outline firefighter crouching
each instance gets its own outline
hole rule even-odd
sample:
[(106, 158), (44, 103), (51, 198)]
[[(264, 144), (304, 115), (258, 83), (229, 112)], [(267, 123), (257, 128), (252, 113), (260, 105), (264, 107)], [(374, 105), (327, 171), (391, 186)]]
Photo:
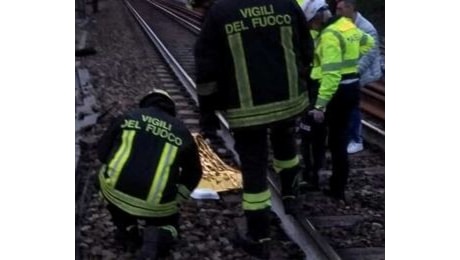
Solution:
[[(100, 161), (104, 163), (99, 174), (99, 183), (103, 196), (108, 202), (108, 209), (117, 228), (117, 237), (123, 241), (138, 245), (142, 243), (140, 259), (155, 259), (168, 253), (178, 235), (178, 203), (189, 198), (191, 191), (197, 186), (202, 174), (197, 145), (189, 131), (179, 119), (175, 118), (176, 112), (174, 102), (165, 91), (155, 89), (140, 101), (139, 108), (129, 112), (114, 120), (99, 142), (98, 153)], [(137, 224), (137, 220), (144, 220), (146, 224), (141, 237)]]

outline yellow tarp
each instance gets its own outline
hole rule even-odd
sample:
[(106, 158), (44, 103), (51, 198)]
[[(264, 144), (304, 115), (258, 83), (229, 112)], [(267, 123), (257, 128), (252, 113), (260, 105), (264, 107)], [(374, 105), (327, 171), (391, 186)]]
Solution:
[(211, 189), (217, 192), (225, 191), (234, 189), (238, 189), (242, 188), (242, 179), (240, 171), (228, 165), (220, 159), (218, 155), (213, 151), (205, 141), (201, 135), (194, 133), (193, 136), (198, 146), (199, 150), (201, 164), (203, 171), (203, 175), (197, 188), (206, 188)]

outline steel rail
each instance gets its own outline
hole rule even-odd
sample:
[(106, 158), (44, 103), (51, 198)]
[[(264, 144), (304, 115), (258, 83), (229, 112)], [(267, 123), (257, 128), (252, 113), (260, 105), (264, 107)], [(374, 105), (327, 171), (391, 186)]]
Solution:
[[(187, 27), (188, 25), (188, 29), (192, 29), (192, 31), (198, 34), (201, 30), (200, 28), (186, 21), (182, 18), (169, 11), (162, 8), (157, 4), (154, 5), (156, 6), (167, 14), (177, 19), (183, 24)], [(374, 133), (383, 137), (384, 139), (384, 130), (380, 129), (369, 122), (365, 120), (362, 120), (363, 126), (368, 130), (369, 130)], [(376, 97), (384, 102), (384, 96), (377, 92), (376, 91), (374, 95), (374, 91), (366, 89), (366, 92), (363, 94), (367, 94), (369, 91), (371, 95)], [(149, 2), (153, 4), (152, 0), (148, 0)], [(224, 119), (223, 117), (219, 117), (219, 118)], [(187, 11), (185, 8), (183, 11)], [(178, 11), (178, 9), (175, 10)], [(226, 127), (228, 126), (227, 124)]]
[[(318, 232), (310, 221), (301, 213), (292, 218), (286, 216), (282, 207), (280, 191), (276, 184), (274, 179), (269, 174), (268, 179), (273, 196), (273, 209), (278, 215), (283, 222), (283, 225), (287, 225), (293, 227), (301, 228), (306, 232), (296, 238), (302, 241), (296, 241), (304, 251), (308, 259), (340, 260), (341, 258), (337, 253)], [(196, 104), (198, 105), (196, 90), (196, 86), (194, 82), (168, 50), (158, 37), (127, 0), (124, 0), (131, 12), (164, 58), (174, 73), (190, 95)], [(223, 130), (221, 134), (228, 149), (232, 152), (236, 159), (238, 164), (240, 164), (238, 156), (232, 147), (234, 142), (230, 132), (228, 124), (222, 114), (216, 113), (223, 126)], [(384, 136), (384, 132), (366, 121), (362, 120), (363, 124)], [(161, 10), (177, 19), (181, 20), (183, 24), (189, 24), (186, 26), (193, 26), (192, 24), (183, 22), (184, 20), (168, 11), (158, 7)]]
[[(196, 104), (198, 104), (195, 85), (188, 75), (179, 75), (181, 74), (187, 74), (180, 66), (158, 37), (142, 18), (139, 14), (127, 0), (124, 1), (126, 5), (148, 36), (151, 41), (153, 41), (155, 46), (171, 68), (174, 73), (178, 78), (193, 98)], [(306, 231), (303, 235), (303, 237), (297, 236), (297, 243), (303, 245), (302, 248), (309, 257), (310, 260), (312, 256), (316, 256), (311, 259), (328, 259), (335, 260), (340, 259), (330, 246), (326, 243), (318, 242), (319, 234), (312, 228), (310, 230), (304, 229)], [(278, 213), (284, 211), (282, 207), (281, 199), (279, 195), (279, 190), (271, 178), (268, 178), (270, 185), (270, 189), (274, 191), (273, 199), (276, 203), (272, 206), (274, 211)], [(299, 223), (297, 217), (294, 221), (293, 217), (290, 219), (280, 214), (279, 215), (284, 225), (289, 225), (299, 227), (305, 227), (305, 224)], [(221, 114), (219, 118), (224, 126), (224, 131), (232, 139), (228, 125), (223, 119)], [(229, 149), (236, 154), (233, 149), (233, 147), (226, 147)], [(309, 245), (308, 250), (305, 251), (305, 245)], [(313, 236), (310, 232), (317, 233)], [(310, 223), (306, 225), (312, 227)], [(311, 240), (307, 240), (309, 236)], [(325, 253), (329, 251), (329, 255)], [(335, 257), (330, 257), (331, 254)]]
[[(142, 18), (140, 15), (132, 6), (128, 1), (129, 0), (124, 0), (125, 4), (131, 12), (134, 17), (148, 36), (162, 56), (166, 61), (174, 73), (190, 95), (196, 104), (198, 105), (198, 99), (196, 91), (196, 85), (192, 79), (185, 71), (182, 67), (168, 50), (158, 37)], [(216, 112), (216, 114), (224, 128), (225, 129), (229, 129), (229, 124), (220, 112)], [(221, 135), (226, 143), (232, 144), (232, 142), (230, 137), (230, 133), (225, 133), (225, 131), (221, 131)], [(232, 147), (230, 150), (234, 155), (237, 162), (239, 165), (239, 157)]]
[[(319, 259), (336, 260), (340, 259), (337, 254), (327, 242), (323, 238), (321, 241), (321, 237), (310, 222), (305, 218), (300, 218), (304, 220), (299, 222), (299, 217), (294, 218), (288, 218), (284, 213), (280, 193), (273, 179), (269, 177), (268, 180), (274, 195), (272, 199), (274, 202), (272, 208), (279, 216), (285, 226), (287, 225), (293, 227), (301, 228), (306, 232), (303, 234), (298, 234), (295, 238), (296, 242), (302, 248), (309, 259)], [(146, 33), (151, 41), (153, 41), (155, 46), (171, 68), (174, 73), (189, 93), (193, 98), (194, 102), (198, 105), (198, 103), (195, 84), (168, 50), (158, 37), (142, 18), (139, 14), (127, 0), (124, 0), (130, 11)], [(223, 131), (224, 141), (228, 149), (234, 154), (238, 164), (240, 164), (237, 153), (234, 151), (233, 146), (228, 146), (230, 143), (234, 143), (227, 123), (220, 113), (218, 115), (221, 122), (224, 127)]]
[(147, 0), (150, 4), (154, 6), (158, 9), (172, 17), (184, 25), (185, 25), (185, 27), (195, 33), (199, 33), (201, 30), (199, 27), (194, 24), (191, 23), (180, 16), (176, 14), (172, 11), (150, 0)]

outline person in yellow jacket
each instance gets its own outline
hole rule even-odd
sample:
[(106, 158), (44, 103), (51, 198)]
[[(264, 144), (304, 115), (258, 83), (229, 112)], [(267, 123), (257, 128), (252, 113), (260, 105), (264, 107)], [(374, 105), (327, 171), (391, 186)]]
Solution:
[[(315, 108), (314, 107), (317, 98), (319, 87), (319, 81), (311, 79), (309, 74), (307, 78), (309, 105), (307, 111), (303, 114), (299, 124), (298, 131), (301, 142), (300, 151), (303, 157), (304, 167), (302, 171), (302, 176), (299, 186), (301, 192), (319, 190), (319, 170), (323, 167), (325, 155), (325, 149), (326, 135), (327, 131), (325, 122), (316, 122), (312, 116), (307, 113)], [(317, 43), (320, 32), (309, 27), (309, 31), (315, 46)], [(304, 11), (308, 0), (297, 0), (297, 2)]]
[(374, 44), (373, 38), (369, 35), (358, 29), (350, 19), (345, 17), (332, 17), (325, 0), (312, 0), (301, 5), (309, 25), (311, 29), (319, 31), (319, 35), (316, 41), (311, 78), (319, 81), (320, 86), (314, 107), (309, 113), (317, 123), (325, 120), (328, 130), (328, 141), (332, 162), (332, 175), (329, 181), (329, 188), (324, 191), (326, 195), (339, 199), (345, 199), (345, 190), (349, 172), (349, 166), (347, 149), (348, 141), (348, 123), (352, 108), (358, 105), (360, 97), (358, 63), (360, 57), (371, 50)]

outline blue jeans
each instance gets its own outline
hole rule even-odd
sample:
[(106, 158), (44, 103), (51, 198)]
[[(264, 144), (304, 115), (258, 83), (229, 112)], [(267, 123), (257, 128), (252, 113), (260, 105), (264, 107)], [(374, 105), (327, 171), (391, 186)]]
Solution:
[(361, 119), (361, 112), (360, 110), (359, 105), (355, 107), (353, 107), (350, 118), (349, 125), (349, 142), (362, 143), (362, 139), (361, 134), (362, 130)]

